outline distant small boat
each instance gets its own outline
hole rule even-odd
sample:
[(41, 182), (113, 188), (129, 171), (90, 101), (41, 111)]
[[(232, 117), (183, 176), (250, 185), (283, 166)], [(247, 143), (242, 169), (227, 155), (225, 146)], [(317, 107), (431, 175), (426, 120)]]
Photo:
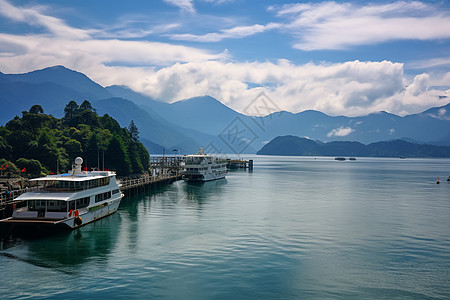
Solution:
[(356, 161), (356, 158), (352, 157), (350, 157), (349, 160), (352, 161)]
[(440, 179), (438, 177), (436, 184), (440, 184)]
[(450, 181), (450, 175), (447, 180), (448, 181)]
[(336, 157), (335, 160), (341, 161), (345, 161), (347, 159), (344, 157)]

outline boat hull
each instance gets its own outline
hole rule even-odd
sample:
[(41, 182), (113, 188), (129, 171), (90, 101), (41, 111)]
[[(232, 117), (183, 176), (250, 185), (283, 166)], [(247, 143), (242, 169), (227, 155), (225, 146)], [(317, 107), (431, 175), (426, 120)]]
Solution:
[(208, 174), (197, 176), (199, 175), (183, 175), (183, 180), (185, 180), (187, 182), (204, 182), (216, 180), (223, 179), (225, 178), (225, 174), (220, 175)]
[[(60, 220), (44, 219), (27, 219), (13, 218), (13, 217), (6, 219), (0, 221), (4, 231), (14, 234), (27, 235), (33, 235), (41, 233), (47, 233), (56, 231), (69, 230), (81, 227), (102, 218), (110, 215), (116, 212), (120, 204), (123, 194), (121, 196), (101, 204), (102, 205), (95, 206), (80, 212), (78, 216), (72, 216), (72, 217)], [(81, 218), (81, 222), (76, 222), (77, 218)]]

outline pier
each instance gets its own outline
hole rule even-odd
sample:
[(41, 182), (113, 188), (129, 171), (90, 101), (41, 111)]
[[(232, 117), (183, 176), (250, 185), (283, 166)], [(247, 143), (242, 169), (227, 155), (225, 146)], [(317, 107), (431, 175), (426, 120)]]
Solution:
[[(125, 177), (118, 177), (117, 179), (121, 185), (122, 192), (126, 195), (130, 195), (150, 191), (152, 187), (157, 187), (169, 184), (177, 180), (182, 180), (183, 160), (183, 156), (172, 156), (170, 157), (152, 157), (150, 169), (148, 173)], [(38, 188), (29, 185), (27, 180), (24, 181), (19, 178), (14, 179), (8, 179), (8, 182), (3, 182), (4, 189), (0, 192), (0, 219), (6, 218), (12, 214), (14, 202), (14, 199), (24, 193)], [(253, 170), (253, 160), (231, 159), (227, 159), (227, 168), (231, 170), (236, 169), (244, 169)], [(21, 184), (14, 186), (9, 181), (13, 182), (21, 181)]]
[(160, 174), (162, 175), (154, 176), (144, 175), (137, 178), (133, 178), (127, 179), (129, 178), (118, 179), (121, 186), (121, 191), (126, 195), (134, 194), (142, 192), (145, 192), (150, 190), (152, 186), (159, 186), (169, 184), (173, 182), (182, 178), (182, 174)]
[(234, 169), (247, 169), (250, 171), (254, 170), (253, 169), (253, 160), (244, 160), (240, 159), (236, 160), (228, 159), (227, 162), (227, 168), (231, 170)]

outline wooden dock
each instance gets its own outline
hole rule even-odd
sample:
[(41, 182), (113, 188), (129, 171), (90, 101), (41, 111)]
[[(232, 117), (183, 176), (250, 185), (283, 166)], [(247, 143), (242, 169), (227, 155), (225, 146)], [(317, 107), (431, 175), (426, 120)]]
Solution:
[(152, 186), (159, 186), (169, 184), (182, 178), (182, 174), (171, 174), (163, 174), (155, 176), (144, 175), (137, 178), (122, 178), (118, 180), (120, 184), (120, 188), (122, 192), (126, 195), (149, 191)]

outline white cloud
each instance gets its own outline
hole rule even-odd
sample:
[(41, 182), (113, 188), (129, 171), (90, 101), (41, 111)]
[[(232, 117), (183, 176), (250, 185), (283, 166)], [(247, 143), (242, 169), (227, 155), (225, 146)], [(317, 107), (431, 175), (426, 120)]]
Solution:
[(409, 63), (408, 64), (408, 68), (413, 69), (420, 69), (436, 67), (445, 66), (450, 65), (450, 57), (434, 57), (436, 58), (431, 58), (424, 60), (417, 61)]
[(442, 109), (439, 109), (437, 114), (435, 114), (429, 113), (428, 116), (430, 116), (430, 117), (442, 120), (450, 120), (450, 115), (447, 115), (447, 110), (444, 108), (440, 108)]
[(340, 137), (347, 136), (355, 130), (349, 127), (340, 127), (336, 129), (334, 129), (327, 134), (327, 137), (339, 136)]
[(167, 3), (178, 7), (182, 10), (192, 13), (196, 12), (195, 11), (194, 6), (192, 2), (194, 1), (190, 0), (165, 0), (163, 1)]
[(178, 40), (182, 40), (202, 42), (217, 42), (227, 38), (241, 38), (249, 36), (279, 27), (281, 25), (273, 23), (269, 23), (268, 25), (263, 25), (257, 24), (249, 26), (240, 26), (234, 27), (230, 29), (221, 30), (220, 33), (208, 33), (203, 35), (185, 34), (173, 34), (169, 35), (171, 39)]
[(69, 26), (62, 20), (51, 16), (46, 15), (41, 12), (44, 8), (40, 7), (33, 7), (27, 8), (23, 7), (19, 8), (12, 5), (4, 0), (0, 0), (0, 14), (16, 22), (24, 22), (37, 27), (41, 27), (48, 30), (53, 36), (64, 38), (70, 36), (71, 38), (82, 39), (88, 38), (91, 31), (74, 28)]
[(445, 38), (450, 38), (450, 12), (437, 10), (440, 9), (421, 2), (408, 2), (398, 1), (387, 4), (373, 4), (363, 5), (355, 3), (345, 3), (327, 2), (300, 4), (290, 4), (279, 7), (269, 7), (273, 11), (277, 11), (278, 16), (287, 20), (284, 27), (288, 33), (293, 34), (297, 40), (294, 47), (302, 50), (341, 49), (356, 45), (365, 45), (379, 43), (394, 40), (433, 40)]
[[(294, 112), (298, 112), (308, 109), (314, 109), (333, 115), (361, 115), (381, 110), (402, 114), (420, 111), (433, 105), (439, 105), (439, 98), (427, 86), (427, 74), (421, 74), (406, 88), (402, 64), (387, 62), (361, 62), (357, 61), (338, 64), (318, 64), (294, 65), (284, 61), (276, 63), (267, 62), (237, 63), (213, 61), (198, 63), (174, 64), (147, 75), (145, 79), (139, 80), (139, 86), (135, 83), (132, 87), (157, 99), (172, 101), (205, 94), (209, 94), (235, 109), (242, 112), (249, 103), (264, 90), (281, 109)], [(250, 88), (247, 84), (249, 82), (255, 83), (263, 87)]]
[[(387, 61), (375, 62), (350, 61), (343, 63), (328, 63), (296, 65), (287, 60), (272, 62), (236, 62), (227, 60), (227, 53), (213, 53), (197, 48), (158, 42), (98, 38), (99, 31), (93, 30), (80, 30), (69, 26), (59, 19), (43, 15), (43, 8), (17, 8), (4, 1), (0, 0), (0, 14), (18, 22), (25, 22), (32, 26), (42, 27), (48, 31), (40, 34), (30, 34), (26, 36), (0, 33), (0, 71), (7, 73), (20, 73), (55, 65), (62, 65), (84, 73), (102, 85), (123, 84), (159, 100), (170, 102), (190, 97), (208, 94), (241, 113), (263, 90), (283, 110), (298, 112), (309, 109), (315, 109), (331, 115), (362, 115), (381, 110), (403, 115), (422, 111), (432, 106), (446, 105), (439, 98), (444, 92), (432, 89), (437, 82), (450, 85), (450, 72), (438, 80), (431, 74), (419, 74), (412, 81), (404, 77), (404, 64)], [(235, 27), (231, 30), (220, 33), (229, 37), (252, 34), (260, 29), (251, 27)]]

